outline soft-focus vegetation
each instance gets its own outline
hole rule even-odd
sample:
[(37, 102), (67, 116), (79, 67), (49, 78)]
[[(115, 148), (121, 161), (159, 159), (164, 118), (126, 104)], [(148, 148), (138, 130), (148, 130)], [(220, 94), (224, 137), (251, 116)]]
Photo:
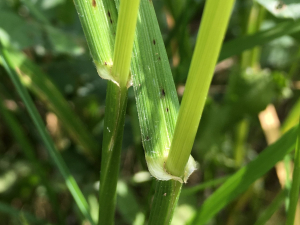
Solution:
[[(0, 224), (90, 224), (97, 223), (99, 215), (114, 215), (114, 224), (168, 224), (174, 210), (172, 224), (203, 224), (222, 225), (243, 224), (247, 225), (262, 224), (300, 224), (299, 183), (300, 160), (299, 145), (295, 143), (299, 136), (300, 98), (300, 5), (299, 0), (236, 0), (233, 9), (206, 100), (201, 96), (204, 108), (199, 125), (194, 123), (197, 131), (191, 155), (199, 163), (199, 167), (182, 186), (178, 181), (158, 181), (148, 172), (148, 167), (155, 159), (165, 155), (171, 144), (181, 101), (184, 91), (206, 2), (216, 2), (220, 0), (141, 0), (137, 22), (130, 70), (134, 85), (122, 93), (122, 111), (117, 112), (118, 104), (113, 102), (116, 98), (105, 93), (118, 93), (115, 83), (100, 78), (101, 71), (116, 71), (111, 58), (123, 58), (120, 54), (114, 55), (114, 40), (118, 39), (117, 22), (120, 0), (0, 0), (0, 206)], [(101, 167), (107, 168), (106, 181), (112, 170), (116, 183), (116, 206), (111, 196), (111, 207), (101, 210), (107, 199), (101, 197), (101, 186), (99, 172)], [(220, 48), (216, 46), (207, 47), (202, 43), (199, 48), (202, 56), (193, 60), (195, 65), (209, 65), (212, 69), (217, 56), (211, 63), (209, 54), (216, 55)], [(105, 155), (101, 150), (111, 146), (110, 138), (114, 140), (118, 140), (112, 146), (120, 149), (120, 154)], [(114, 115), (125, 114), (118, 124), (116, 137), (110, 127), (114, 125)], [(214, 27), (206, 26), (202, 38), (209, 44), (215, 40), (205, 38)], [(207, 15), (213, 18), (222, 17), (222, 12), (214, 16), (212, 8)], [(107, 187), (114, 197), (114, 184)], [(191, 136), (191, 128), (182, 132)], [(205, 76), (209, 69), (201, 67)], [(125, 71), (123, 87), (127, 80)]]

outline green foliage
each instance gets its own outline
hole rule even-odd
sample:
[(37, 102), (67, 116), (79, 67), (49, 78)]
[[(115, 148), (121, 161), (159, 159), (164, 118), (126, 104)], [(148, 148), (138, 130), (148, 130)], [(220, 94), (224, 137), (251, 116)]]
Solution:
[[(295, 187), (291, 193), (292, 201), (285, 202), (291, 185), (286, 185), (284, 190), (279, 184), (275, 164), (285, 158), (286, 168), (281, 172), (288, 173), (292, 170), (287, 166), (293, 158), (291, 152), (295, 143), (300, 112), (299, 94), (299, 57), (300, 39), (299, 2), (292, 0), (275, 1), (269, 0), (236, 0), (218, 59), (219, 63), (208, 80), (212, 79), (206, 99), (202, 99), (203, 113), (192, 148), (192, 155), (200, 165), (185, 185), (173, 180), (168, 181), (158, 180), (153, 175), (153, 165), (162, 165), (173, 141), (186, 138), (173, 138), (184, 87), (187, 94), (186, 80), (197, 39), (198, 29), (205, 21), (203, 10), (206, 3), (213, 3), (217, 0), (200, 1), (194, 0), (141, 0), (137, 21), (132, 54), (129, 49), (126, 56), (114, 49), (117, 35), (117, 26), (124, 28), (118, 21), (121, 0), (75, 0), (75, 8), (73, 1), (63, 0), (2, 0), (0, 4), (0, 39), (9, 62), (9, 71), (5, 59), (0, 58), (0, 224), (84, 224), (98, 220), (100, 210), (100, 224), (108, 224), (107, 217), (116, 224), (169, 224), (173, 217), (172, 224), (269, 224), (279, 225), (292, 220), (294, 207), (284, 210), (284, 204), (293, 204), (297, 201)], [(268, 147), (257, 116), (270, 103), (275, 106), (281, 125), (275, 132), (284, 134), (277, 142)], [(133, 88), (125, 89), (118, 95), (120, 89), (112, 82), (99, 77), (114, 81), (112, 72), (115, 64), (114, 54), (128, 63), (131, 57), (130, 74), (133, 82)], [(40, 121), (38, 129), (34, 126), (23, 101), (8, 75), (13, 72), (24, 94), (24, 87), (30, 91), (31, 107), (35, 112), (32, 118)], [(204, 60), (196, 56), (193, 64), (204, 70), (217, 46), (201, 40), (200, 52), (205, 49)], [(206, 73), (201, 73), (197, 82), (192, 82), (196, 93), (200, 92)], [(203, 35), (205, 39), (215, 27), (209, 25)], [(121, 46), (130, 48), (127, 38), (121, 38)], [(191, 126), (199, 124), (193, 123), (182, 133), (190, 137)], [(115, 139), (113, 151), (105, 152), (109, 145)], [(215, 33), (208, 41), (222, 37)], [(99, 198), (99, 186), (106, 194)], [(216, 18), (220, 19), (224, 10), (220, 9)], [(201, 102), (195, 93), (194, 98), (193, 102)], [(124, 82), (129, 74), (126, 69), (124, 73)], [(285, 181), (296, 184), (297, 179)], [(216, 7), (207, 16), (212, 17)], [(123, 23), (128, 23), (128, 19), (124, 17)], [(117, 133), (110, 132), (114, 126)], [(99, 170), (102, 177), (99, 185)]]
[(266, 108), (267, 104), (269, 104), (276, 93), (276, 84), (273, 79), (273, 75), (268, 71), (263, 70), (258, 72), (249, 69), (241, 73), (233, 73), (231, 76), (229, 86), (230, 87), (227, 93), (227, 103), (236, 110), (238, 114), (247, 114), (245, 113), (257, 114)]
[(295, 128), (286, 133), (279, 141), (265, 149), (256, 159), (251, 162), (246, 166), (242, 168), (229, 178), (214, 194), (210, 196), (200, 208), (196, 215), (191, 224), (204, 224), (210, 220), (217, 212), (232, 201), (242, 193), (247, 190), (251, 183), (252, 183), (257, 179), (262, 176), (276, 164), (280, 160), (288, 153), (292, 151), (294, 147), (297, 134), (297, 129)]
[(9, 48), (6, 48), (9, 54), (12, 63), (12, 67), (17, 68), (16, 73), (17, 71), (18, 76), (26, 87), (30, 89), (36, 96), (48, 106), (51, 111), (55, 112), (70, 134), (74, 140), (80, 144), (83, 148), (86, 155), (92, 160), (92, 155), (97, 155), (98, 145), (94, 139), (93, 139), (84, 125), (77, 116), (77, 115), (73, 113), (69, 105), (53, 82), (49, 78), (46, 74), (41, 71), (41, 69), (28, 59), (24, 54), (14, 51)]
[(50, 136), (45, 130), (45, 126), (40, 116), (39, 115), (37, 110), (29, 94), (26, 89), (21, 82), (16, 72), (13, 67), (11, 59), (8, 52), (4, 48), (0, 42), (0, 50), (4, 67), (11, 79), (25, 105), (34, 124), (40, 135), (48, 152), (56, 166), (65, 180), (65, 182), (69, 190), (76, 202), (79, 209), (84, 216), (89, 220), (91, 224), (95, 224), (91, 217), (89, 213), (89, 207), (86, 201), (75, 180), (68, 169), (61, 156), (57, 151), (53, 142)]

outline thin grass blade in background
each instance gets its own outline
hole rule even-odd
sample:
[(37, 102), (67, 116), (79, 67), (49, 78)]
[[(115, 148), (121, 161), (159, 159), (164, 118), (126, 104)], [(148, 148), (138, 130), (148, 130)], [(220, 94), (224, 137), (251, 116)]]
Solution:
[(81, 121), (77, 116), (71, 109), (69, 104), (64, 98), (60, 92), (46, 74), (41, 71), (41, 69), (32, 62), (26, 57), (24, 53), (18, 52), (8, 48), (6, 48), (7, 53), (11, 60), (13, 68), (18, 68), (16, 71), (19, 78), (25, 86), (29, 89), (40, 99), (48, 106), (50, 110), (54, 112), (58, 117), (75, 142), (82, 146), (84, 152), (90, 160), (94, 160), (93, 156), (97, 155), (97, 152), (99, 148), (98, 145), (90, 133)]
[(202, 191), (206, 189), (207, 188), (216, 187), (216, 186), (221, 184), (229, 178), (229, 176), (224, 176), (226, 177), (223, 177), (209, 181), (206, 182), (189, 188), (183, 188), (181, 195), (192, 195), (200, 191)]
[(287, 35), (295, 33), (300, 31), (300, 20), (295, 20), (297, 21), (292, 21), (282, 22), (273, 27), (273, 28), (250, 35), (239, 37), (231, 41), (226, 42), (223, 46), (219, 57), (218, 61), (221, 61), (227, 58), (232, 56), (237, 55), (248, 49), (250, 49), (256, 46), (265, 44), (272, 40), (273, 40), (284, 35)]
[(47, 194), (53, 210), (56, 214), (58, 221), (60, 221), (60, 224), (63, 224), (62, 220), (63, 221), (57, 197), (51, 185), (47, 178), (45, 170), (35, 155), (34, 148), (26, 136), (24, 131), (22, 127), (10, 112), (6, 109), (4, 105), (0, 101), (0, 115), (2, 115), (5, 122), (8, 126), (11, 132), (11, 133), (19, 144), (24, 153), (24, 154), (29, 160), (33, 166), (34, 169), (36, 173), (40, 178), (43, 184), (47, 190)]
[(289, 112), (288, 116), (285, 119), (281, 127), (281, 132), (284, 133), (296, 125), (299, 119), (300, 113), (300, 99), (297, 100)]
[(294, 147), (297, 134), (297, 128), (293, 128), (286, 133), (276, 142), (268, 147), (254, 160), (244, 167), (239, 170), (233, 175), (218, 189), (207, 199), (199, 209), (192, 220), (189, 224), (196, 224), (194, 225), (206, 224), (217, 213), (223, 208), (235, 199), (241, 194), (248, 189), (251, 184), (256, 180), (267, 172), (279, 161), (283, 159), (285, 155), (292, 151)]
[(265, 225), (271, 217), (282, 205), (284, 201), (286, 194), (287, 196), (286, 190), (281, 190), (277, 196), (276, 196), (272, 202), (267, 208), (266, 210), (262, 212), (258, 219), (255, 223), (254, 225)]
[(298, 129), (297, 140), (295, 151), (294, 164), (293, 176), (291, 189), (290, 192), (290, 197), (286, 224), (289, 225), (293, 225), (295, 220), (296, 210), (299, 198), (300, 180), (300, 125), (298, 125)]
[(35, 216), (27, 212), (23, 211), (21, 211), (7, 204), (0, 202), (0, 212), (4, 214), (8, 214), (15, 218), (19, 221), (26, 220), (24, 221), (30, 222), (30, 224), (48, 225), (52, 225), (51, 224), (41, 219), (36, 218)]
[(3, 48), (0, 42), (0, 50), (3, 62), (4, 67), (9, 75), (15, 86), (19, 94), (27, 108), (28, 112), (36, 127), (43, 140), (49, 155), (52, 159), (65, 180), (66, 184), (76, 203), (78, 207), (81, 212), (89, 222), (93, 225), (94, 223), (89, 213), (89, 207), (86, 201), (75, 180), (71, 174), (61, 156), (56, 149), (54, 144), (46, 130), (42, 120), (28, 92), (19, 79), (19, 78), (9, 57), (9, 53)]

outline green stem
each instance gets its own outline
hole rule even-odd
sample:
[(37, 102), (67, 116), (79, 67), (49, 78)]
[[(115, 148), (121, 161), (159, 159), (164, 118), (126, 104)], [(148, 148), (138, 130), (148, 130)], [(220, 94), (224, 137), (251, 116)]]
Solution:
[(288, 211), (287, 220), (287, 225), (293, 225), (294, 223), (296, 210), (298, 201), (300, 184), (300, 142), (299, 144), (300, 138), (300, 124), (299, 126), (298, 131), (297, 144), (296, 142), (295, 154), (294, 165), (293, 178), (291, 190), (290, 195), (290, 199)]
[(288, 74), (288, 78), (291, 79), (295, 74), (299, 68), (300, 52), (300, 48), (299, 48), (293, 63)]
[[(125, 113), (127, 102), (127, 88), (130, 84), (129, 71), (135, 30), (139, 4), (139, 0), (122, 1), (120, 5), (119, 17), (116, 32), (117, 12), (116, 6), (113, 1), (108, 1), (92, 0), (90, 1), (76, 0), (74, 2), (83, 28), (92, 57), (97, 68), (98, 74), (103, 78), (109, 80), (108, 85), (106, 99), (106, 109), (104, 125), (104, 134), (102, 150), (102, 155), (99, 196), (99, 224), (113, 224), (114, 213), (115, 209), (116, 189), (119, 171)], [(116, 33), (116, 41), (114, 36)]]
[(239, 168), (241, 167), (244, 161), (245, 153), (246, 155), (245, 148), (245, 143), (248, 136), (249, 126), (249, 121), (246, 119), (244, 119), (237, 125), (236, 130), (236, 138), (234, 148), (234, 155), (236, 167)]
[(195, 137), (198, 127), (213, 74), (227, 26), (233, 6), (234, 0), (222, 1), (224, 0), (209, 0), (206, 3), (198, 37), (186, 85), (185, 91), (179, 113), (174, 135), (171, 146), (168, 158), (166, 162), (166, 168), (168, 172), (175, 176), (182, 177), (191, 152)]
[(177, 204), (177, 202), (179, 198), (182, 185), (180, 182), (174, 180), (166, 181), (162, 181), (156, 180), (155, 195), (152, 203), (150, 216), (148, 224), (151, 225), (161, 225), (170, 224), (173, 216), (174, 210)]
[(107, 90), (105, 119), (104, 124), (104, 133), (102, 151), (101, 171), (100, 176), (99, 203), (99, 218), (98, 225), (107, 224), (113, 224), (114, 219), (116, 198), (116, 189), (118, 178), (120, 164), (120, 160), (122, 145), (124, 122), (125, 115), (127, 103), (127, 88), (120, 89), (117, 85), (110, 81), (109, 80)]
[[(264, 18), (265, 13), (265, 9), (257, 3), (253, 2), (248, 20), (247, 31), (247, 35), (250, 35), (258, 32), (260, 28)], [(260, 49), (260, 47), (256, 47), (251, 50), (246, 51), (242, 54), (242, 58), (241, 65), (242, 69), (246, 69), (247, 67), (251, 67), (254, 69), (258, 69), (259, 65)]]
[(139, 5), (140, 0), (131, 0), (129, 1), (121, 1), (120, 6), (118, 18), (117, 33), (115, 44), (114, 54), (113, 61), (112, 76), (116, 78), (116, 79), (119, 84), (120, 88), (126, 87), (131, 84), (129, 73), (132, 52), (135, 32), (136, 25)]
[(103, 143), (100, 181), (99, 198), (99, 219), (98, 224), (113, 224), (116, 199), (116, 190), (118, 178), (122, 145), (125, 115), (127, 103), (127, 89), (131, 84), (129, 73), (132, 52), (135, 30), (137, 19), (139, 4), (139, 0), (132, 0), (130, 1), (121, 1), (119, 13), (113, 61), (112, 74), (111, 74), (114, 79), (114, 83), (109, 81), (106, 98), (106, 109), (104, 125), (104, 134)]
[(71, 174), (64, 161), (62, 157), (58, 152), (50, 136), (47, 132), (42, 120), (28, 92), (25, 88), (20, 81), (16, 72), (13, 68), (11, 60), (6, 50), (2, 46), (0, 42), (0, 49), (3, 60), (3, 65), (10, 77), (14, 84), (26, 107), (39, 133), (40, 134), (48, 152), (48, 153), (53, 160), (60, 172), (64, 178), (67, 186), (82, 214), (89, 220), (91, 224), (95, 224), (91, 217), (89, 213), (89, 207), (86, 201), (75, 180)]
[(289, 206), (289, 200), (290, 202), (289, 195), (291, 190), (292, 182), (291, 178), (290, 177), (291, 173), (290, 168), (292, 162), (290, 154), (286, 154), (283, 160), (285, 168), (286, 180), (285, 178), (284, 189), (286, 190), (285, 193), (285, 209), (287, 213)]

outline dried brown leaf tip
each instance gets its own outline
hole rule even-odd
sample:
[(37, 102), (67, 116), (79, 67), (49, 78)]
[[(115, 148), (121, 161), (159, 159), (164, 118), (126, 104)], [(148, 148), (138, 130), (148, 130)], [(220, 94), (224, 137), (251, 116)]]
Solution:
[(97, 3), (96, 5), (96, 0), (92, 0), (92, 6), (95, 7), (96, 7)]

